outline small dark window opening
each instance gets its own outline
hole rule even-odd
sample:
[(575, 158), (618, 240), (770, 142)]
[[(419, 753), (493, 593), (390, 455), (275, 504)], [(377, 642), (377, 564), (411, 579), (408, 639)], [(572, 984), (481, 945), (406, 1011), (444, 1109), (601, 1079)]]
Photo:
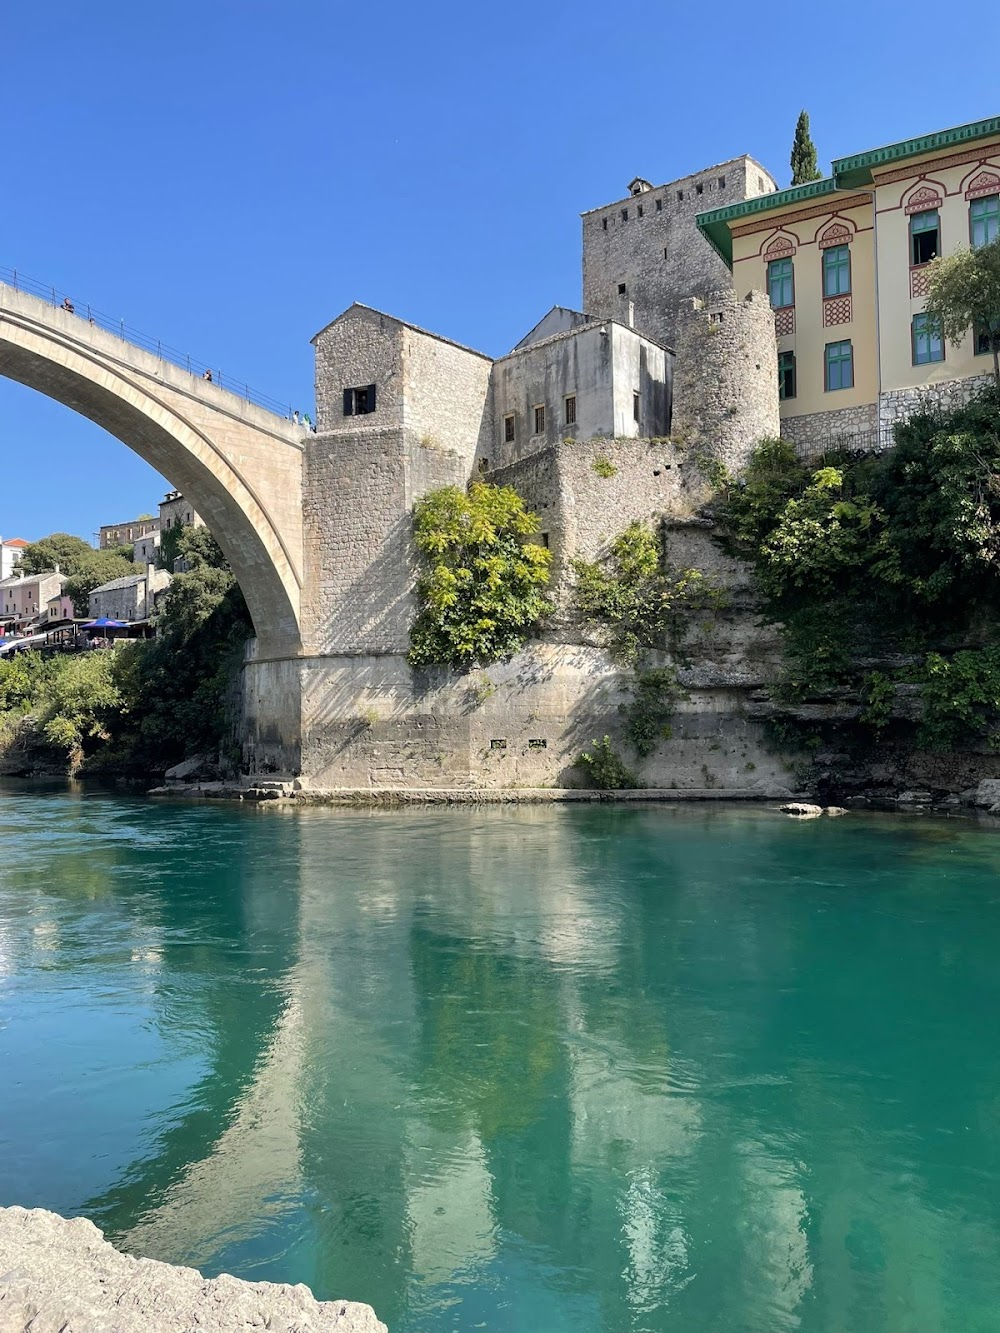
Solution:
[(565, 398), (565, 425), (571, 425), (576, 424), (577, 419), (576, 408), (576, 395), (570, 395)]
[(684, 194), (683, 190), (677, 190), (677, 199), (679, 202), (684, 200)]
[(626, 283), (619, 283), (617, 289), (619, 295), (623, 295), (626, 294)]
[(505, 750), (507, 747), (507, 743), (506, 739), (496, 738), (498, 739), (491, 739), (490, 746), (491, 750)]
[(911, 265), (915, 267), (928, 263), (939, 254), (939, 222), (937, 210), (914, 214), (910, 219), (911, 252)]
[(640, 420), (640, 394), (637, 392), (633, 392), (633, 418), (637, 424)]
[(528, 749), (542, 750), (547, 748), (547, 740), (542, 738), (529, 738), (528, 743)]
[(662, 199), (658, 197), (655, 201), (655, 209), (657, 212), (662, 211)]
[(992, 340), (989, 327), (981, 321), (976, 320), (973, 330), (974, 355), (990, 354), (992, 350)]
[(608, 221), (607, 217), (603, 217), (602, 222), (603, 230), (607, 231), (608, 227)]
[(640, 219), (644, 216), (644, 210), (643, 205), (637, 205), (637, 214)]
[(539, 542), (545, 549), (549, 549), (550, 543), (548, 532), (541, 532), (539, 535)]
[(545, 430), (545, 409), (544, 405), (539, 405), (534, 408), (534, 432), (536, 435), (543, 434)]
[(343, 410), (345, 416), (369, 414), (375, 411), (376, 403), (376, 386), (372, 384), (367, 386), (344, 389)]
[(621, 211), (621, 218), (624, 222), (628, 220), (628, 209), (624, 207)]
[(509, 414), (504, 416), (504, 442), (509, 443), (515, 441), (515, 418), (514, 414)]
[(779, 399), (783, 401), (796, 398), (796, 365), (794, 352), (790, 351), (779, 352), (778, 361), (779, 391)]
[(702, 183), (697, 183), (695, 188), (697, 196), (703, 194), (704, 187)]
[(668, 248), (664, 246), (663, 253), (663, 257), (666, 259), (668, 256)]
[(725, 188), (726, 184), (726, 178), (724, 174), (718, 178), (718, 182), (719, 188)]

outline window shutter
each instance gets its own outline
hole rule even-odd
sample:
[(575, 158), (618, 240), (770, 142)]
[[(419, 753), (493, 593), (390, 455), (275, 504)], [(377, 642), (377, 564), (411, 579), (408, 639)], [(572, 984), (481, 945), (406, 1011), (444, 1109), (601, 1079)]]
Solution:
[(345, 389), (343, 396), (343, 415), (350, 416), (354, 414), (354, 393), (353, 389)]
[(368, 412), (374, 412), (376, 407), (376, 388), (375, 384), (370, 384), (367, 389), (368, 397)]

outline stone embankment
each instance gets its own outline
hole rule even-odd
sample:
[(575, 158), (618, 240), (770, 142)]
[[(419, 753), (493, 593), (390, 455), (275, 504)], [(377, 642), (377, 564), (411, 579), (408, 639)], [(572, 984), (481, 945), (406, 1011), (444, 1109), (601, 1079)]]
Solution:
[(322, 788), (302, 785), (298, 780), (290, 782), (262, 782), (252, 785), (218, 782), (194, 783), (171, 783), (151, 789), (150, 796), (192, 799), (239, 800), (253, 803), (277, 801), (305, 804), (390, 805), (413, 804), (520, 804), (623, 802), (759, 801), (781, 799), (792, 794), (785, 788), (651, 788), (606, 790), (561, 788), (450, 788), (396, 787)]
[(122, 1254), (109, 1244), (95, 1225), (84, 1218), (69, 1220), (42, 1209), (0, 1208), (0, 1333), (147, 1333), (237, 1333), (244, 1329), (266, 1329), (273, 1333), (388, 1333), (369, 1306), (351, 1301), (317, 1301), (306, 1286), (247, 1282), (225, 1275), (209, 1280), (195, 1270)]

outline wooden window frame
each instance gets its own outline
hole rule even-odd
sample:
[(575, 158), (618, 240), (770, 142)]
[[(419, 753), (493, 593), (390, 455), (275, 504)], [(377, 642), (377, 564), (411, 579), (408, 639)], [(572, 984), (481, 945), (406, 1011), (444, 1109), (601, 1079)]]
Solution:
[[(853, 388), (855, 383), (853, 356), (853, 343), (851, 339), (845, 339), (825, 344), (824, 352), (824, 392), (837, 392)], [(850, 382), (832, 386), (830, 371), (833, 364), (841, 367), (848, 362), (850, 366)], [(838, 355), (835, 359), (831, 358), (831, 349), (847, 347), (850, 351), (848, 356)]]
[(546, 429), (545, 412), (545, 404), (536, 404), (532, 406), (533, 416), (533, 436), (543, 435)]
[[(911, 319), (911, 365), (916, 366), (943, 363), (946, 356), (945, 341), (943, 336), (939, 334), (939, 340), (941, 352), (940, 356), (933, 356), (929, 354), (925, 357), (918, 359), (917, 341), (919, 337), (927, 337), (928, 354), (932, 350), (930, 341), (932, 333), (927, 324), (927, 316), (925, 312), (913, 315)], [(918, 321), (922, 322), (918, 330)]]
[[(779, 401), (787, 401), (794, 400), (797, 396), (797, 370), (796, 359), (794, 350), (789, 349), (778, 353)], [(786, 369), (790, 373), (791, 383), (791, 393), (785, 392), (784, 386)], [(785, 358), (790, 358), (790, 363), (786, 366), (781, 365)]]
[[(970, 248), (977, 249), (983, 245), (988, 244), (1000, 234), (1000, 193), (987, 195), (970, 201), (969, 208), (969, 228)], [(974, 236), (975, 222), (979, 220), (973, 217), (973, 209), (978, 205), (984, 205), (991, 201), (995, 202), (995, 212), (991, 215), (997, 218), (996, 229), (993, 236), (976, 244)]]
[[(853, 277), (850, 244), (845, 243), (840, 245), (829, 247), (821, 252), (822, 281), (823, 299), (827, 300), (852, 294)], [(846, 265), (847, 285), (845, 289), (832, 292), (827, 290), (828, 259), (835, 255), (839, 256), (842, 251), (846, 257)], [(839, 273), (842, 267), (838, 259), (836, 271)]]
[[(767, 277), (768, 297), (774, 310), (795, 308), (795, 281), (794, 262), (791, 256), (785, 256), (767, 261)], [(772, 290), (772, 270), (776, 265), (789, 265), (788, 277), (790, 285), (791, 300), (778, 305), (774, 305)], [(780, 280), (784, 283), (784, 275)]]
[[(930, 260), (917, 261), (915, 256), (914, 237), (933, 230), (937, 231), (937, 243), (934, 258), (942, 255), (942, 237), (940, 211), (937, 207), (912, 214), (909, 219), (908, 230), (909, 252), (909, 265), (911, 269), (925, 267)], [(936, 224), (934, 228), (928, 226), (916, 227), (917, 220), (931, 215), (936, 218)]]
[(571, 394), (564, 395), (564, 424), (568, 426), (577, 424), (577, 396), (575, 392)]
[(516, 436), (516, 414), (512, 412), (504, 414), (503, 419), (503, 443), (510, 443), (515, 442)]

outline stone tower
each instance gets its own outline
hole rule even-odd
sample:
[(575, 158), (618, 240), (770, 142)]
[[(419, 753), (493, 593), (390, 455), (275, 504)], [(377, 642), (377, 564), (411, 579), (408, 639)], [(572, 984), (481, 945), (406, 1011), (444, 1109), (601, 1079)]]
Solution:
[(760, 440), (780, 435), (777, 356), (773, 311), (765, 294), (752, 291), (741, 301), (730, 291), (709, 304), (694, 298), (678, 316), (672, 436), (686, 447), (721, 464), (731, 473), (739, 472)]
[(743, 156), (656, 188), (638, 176), (630, 183), (628, 197), (582, 214), (584, 310), (590, 315), (615, 320), (668, 347), (674, 346), (678, 311), (684, 301), (692, 297), (707, 299), (732, 288), (732, 273), (696, 227), (696, 214), (771, 192), (778, 188), (770, 174), (749, 156)]

